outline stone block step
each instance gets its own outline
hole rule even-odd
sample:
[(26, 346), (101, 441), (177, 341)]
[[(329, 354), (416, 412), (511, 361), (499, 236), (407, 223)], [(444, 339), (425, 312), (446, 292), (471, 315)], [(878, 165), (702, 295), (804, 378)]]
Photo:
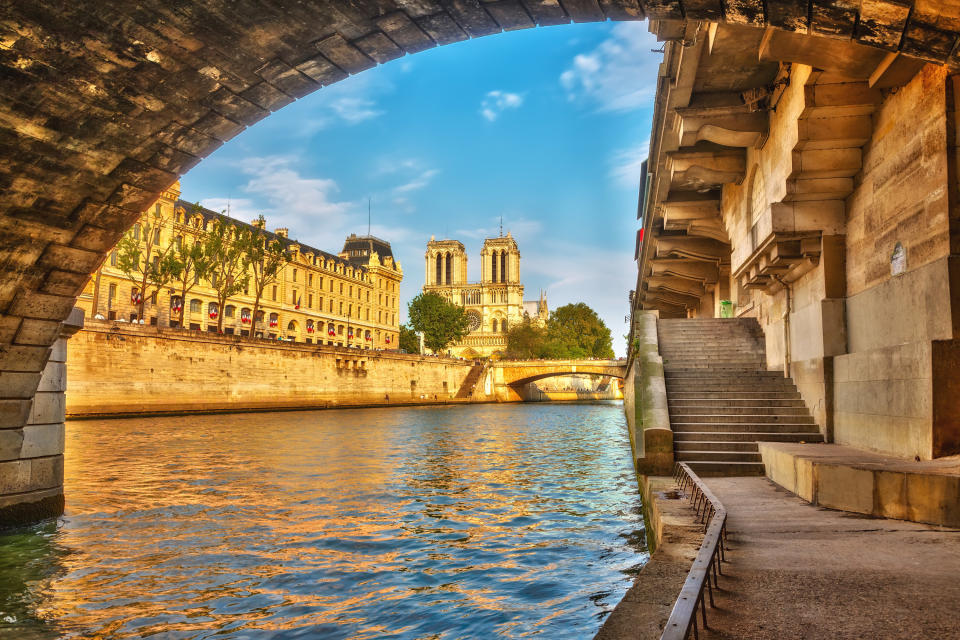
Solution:
[(732, 409), (771, 408), (798, 409), (807, 414), (807, 409), (801, 398), (738, 398), (728, 397), (720, 398), (698, 397), (668, 399), (668, 407), (672, 410), (692, 409), (696, 413), (701, 413), (705, 410)]
[(812, 421), (806, 422), (742, 422), (744, 423), (680, 421), (675, 416), (671, 416), (671, 429), (675, 432), (693, 431), (698, 432), (755, 432), (818, 433), (818, 428)]
[(675, 441), (674, 446), (676, 452), (697, 451), (727, 451), (758, 452), (757, 442), (753, 440), (745, 441), (728, 441), (706, 440), (684, 440), (680, 441)]
[(696, 461), (737, 462), (761, 462), (761, 457), (759, 451), (753, 452), (731, 451), (684, 451), (676, 453), (676, 459), (683, 462)]
[(687, 463), (690, 467), (698, 476), (705, 477), (740, 476), (761, 476), (765, 475), (765, 468), (762, 462), (732, 462), (710, 461), (692, 461)]
[(822, 442), (822, 435), (818, 432), (762, 432), (758, 431), (754, 432), (692, 431), (674, 431), (673, 435), (675, 444), (679, 442), (693, 442), (702, 441), (761, 442), (765, 441), (776, 442), (794, 442), (817, 443)]
[(738, 414), (734, 413), (730, 414), (706, 413), (670, 412), (671, 422), (684, 423), (694, 423), (753, 424), (767, 423), (774, 424), (814, 424), (813, 418), (807, 414), (772, 414), (760, 413)]
[(707, 392), (755, 392), (764, 393), (773, 392), (778, 393), (795, 391), (795, 386), (789, 383), (766, 380), (705, 380), (680, 379), (666, 381), (666, 389), (668, 394), (675, 392), (695, 393), (700, 391)]
[(667, 398), (682, 401), (704, 399), (740, 400), (747, 401), (760, 401), (778, 399), (785, 399), (796, 400), (801, 398), (800, 393), (794, 390), (788, 391), (761, 391), (752, 387), (748, 390), (740, 391), (702, 391), (697, 390), (685, 391), (672, 391)]
[(724, 415), (728, 416), (739, 415), (744, 416), (753, 415), (810, 416), (802, 401), (788, 401), (798, 403), (798, 406), (780, 406), (773, 404), (754, 404), (746, 406), (726, 401), (716, 401), (712, 404), (693, 404), (668, 402), (670, 415)]
[[(709, 371), (705, 371), (699, 368), (693, 367), (665, 367), (665, 375), (667, 379), (682, 378), (694, 378), (701, 379), (718, 378), (729, 379), (731, 372), (716, 373)], [(739, 375), (752, 378), (786, 381), (792, 384), (793, 382), (791, 378), (783, 376), (782, 372), (776, 371), (770, 371), (759, 369), (743, 368), (735, 373)]]

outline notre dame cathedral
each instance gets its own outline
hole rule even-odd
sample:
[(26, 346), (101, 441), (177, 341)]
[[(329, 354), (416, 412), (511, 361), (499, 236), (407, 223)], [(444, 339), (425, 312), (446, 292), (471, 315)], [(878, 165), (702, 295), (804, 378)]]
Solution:
[(468, 358), (490, 356), (503, 351), (506, 346), (506, 335), (510, 326), (521, 321), (526, 313), (536, 322), (545, 322), (549, 313), (545, 293), (541, 292), (538, 300), (524, 302), (523, 297), (524, 287), (520, 280), (520, 255), (516, 241), (509, 232), (504, 236), (485, 239), (481, 253), (481, 279), (479, 283), (468, 283), (467, 278), (467, 255), (463, 244), (456, 240), (436, 240), (431, 236), (425, 256), (426, 268), (424, 292), (436, 293), (465, 308), (470, 322), (468, 335), (449, 349), (452, 356)]

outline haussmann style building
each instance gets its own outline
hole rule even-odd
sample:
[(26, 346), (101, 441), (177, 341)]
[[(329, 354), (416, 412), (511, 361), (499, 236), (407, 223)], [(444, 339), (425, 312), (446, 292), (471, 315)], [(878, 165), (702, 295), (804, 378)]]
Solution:
[(545, 322), (549, 312), (545, 293), (541, 291), (538, 301), (523, 301), (524, 287), (520, 280), (520, 253), (515, 239), (509, 231), (505, 236), (485, 239), (480, 253), (481, 267), (481, 282), (473, 283), (467, 282), (467, 255), (463, 244), (456, 240), (436, 240), (433, 236), (428, 243), (425, 258), (426, 270), (424, 292), (436, 293), (453, 302), (466, 308), (469, 321), (469, 334), (449, 349), (452, 356), (466, 358), (487, 357), (503, 351), (506, 346), (506, 334), (510, 327), (523, 320), (525, 314), (538, 322)]
[[(389, 242), (372, 236), (349, 235), (340, 254), (333, 254), (291, 240), (285, 227), (271, 233), (263, 230), (264, 236), (282, 241), (287, 254), (287, 263), (281, 268), (277, 281), (264, 289), (257, 320), (251, 317), (254, 304), (252, 279), (246, 291), (228, 299), (222, 310), (218, 308), (216, 291), (208, 280), (199, 278), (184, 300), (180, 300), (178, 284), (172, 283), (145, 301), (143, 318), (138, 317), (139, 288), (118, 267), (118, 249), (112, 250), (86, 286), (77, 303), (90, 321), (134, 322), (163, 327), (182, 327), (193, 331), (218, 332), (218, 315), (223, 314), (223, 332), (227, 334), (325, 345), (371, 349), (394, 349), (398, 347), (399, 317), (399, 286), (403, 276), (402, 266), (393, 257)], [(146, 241), (137, 231), (153, 226), (152, 216), (158, 213), (164, 221), (153, 243), (153, 248), (162, 249), (171, 243), (198, 242), (219, 218), (241, 227), (251, 226), (181, 199), (178, 183), (166, 191), (132, 230), (146, 249)]]

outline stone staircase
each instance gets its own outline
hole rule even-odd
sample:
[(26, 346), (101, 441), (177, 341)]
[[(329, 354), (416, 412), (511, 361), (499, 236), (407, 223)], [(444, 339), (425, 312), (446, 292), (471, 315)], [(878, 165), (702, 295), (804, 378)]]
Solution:
[(476, 362), (468, 373), (454, 397), (457, 399), (465, 399), (470, 397), (474, 393), (475, 387), (487, 365), (486, 361), (482, 362)]
[(658, 321), (659, 350), (664, 362), (666, 387), (676, 460), (686, 462), (700, 476), (763, 475), (764, 471), (757, 445), (758, 441), (799, 442), (822, 442), (822, 437), (792, 380), (775, 371), (767, 371), (762, 330), (755, 319), (662, 319)]

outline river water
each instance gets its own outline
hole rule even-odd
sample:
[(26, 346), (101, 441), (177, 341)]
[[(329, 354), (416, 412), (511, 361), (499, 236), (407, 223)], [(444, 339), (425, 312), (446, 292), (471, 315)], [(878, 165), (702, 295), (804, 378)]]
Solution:
[(61, 520), (0, 535), (0, 638), (432, 638), (591, 638), (646, 559), (641, 512), (621, 404), (536, 404), (372, 409), (74, 422), (67, 423), (66, 474), (67, 513)]

